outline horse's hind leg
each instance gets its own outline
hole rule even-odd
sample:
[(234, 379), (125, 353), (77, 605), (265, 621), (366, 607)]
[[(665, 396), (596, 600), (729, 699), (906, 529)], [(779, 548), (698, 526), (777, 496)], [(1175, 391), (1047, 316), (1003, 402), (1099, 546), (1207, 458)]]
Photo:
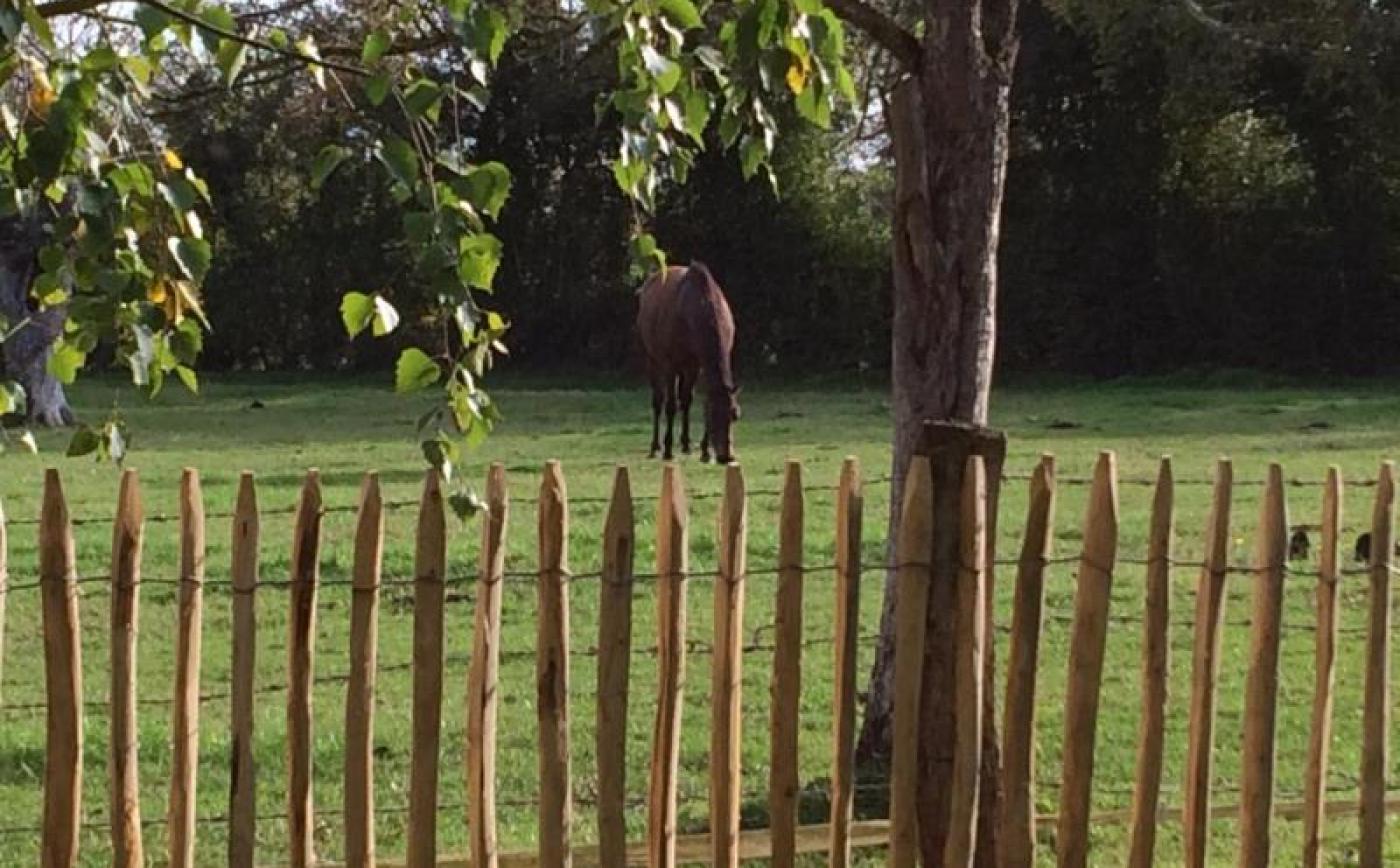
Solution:
[(679, 387), (679, 404), (681, 415), (681, 424), (680, 445), (682, 454), (690, 454), (691, 450), (690, 423), (690, 413), (697, 376), (695, 372), (681, 373)]
[[(710, 412), (703, 412), (703, 420), (701, 444), (701, 463), (708, 463), (710, 460)], [(706, 405), (708, 408), (708, 397)]]
[(674, 424), (677, 407), (677, 377), (668, 377), (666, 383), (665, 403), (666, 419), (666, 426), (663, 456), (665, 460), (673, 460), (673, 434)]

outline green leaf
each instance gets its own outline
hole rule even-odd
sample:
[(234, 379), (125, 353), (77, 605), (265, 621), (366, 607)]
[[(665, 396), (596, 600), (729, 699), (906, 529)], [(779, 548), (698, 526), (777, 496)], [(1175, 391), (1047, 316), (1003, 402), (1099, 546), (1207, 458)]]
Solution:
[(341, 315), (348, 337), (353, 338), (369, 326), (374, 315), (374, 301), (371, 296), (357, 292), (348, 292), (343, 296), (340, 308)]
[(664, 56), (649, 45), (642, 45), (641, 50), (641, 56), (646, 69), (655, 82), (657, 90), (662, 94), (669, 94), (679, 84), (681, 73), (681, 67), (674, 61)]
[(327, 179), (351, 154), (350, 150), (340, 145), (330, 144), (321, 149), (313, 161), (310, 182), (313, 190), (320, 190)]
[(829, 128), (831, 119), (830, 106), (826, 95), (826, 91), (818, 79), (814, 77), (808, 82), (808, 86), (796, 96), (795, 105), (800, 115), (814, 124), (824, 129)]
[(492, 67), (496, 65), (503, 50), (509, 31), (508, 21), (502, 13), (479, 2), (475, 7), (469, 21), (464, 22), (463, 29), (466, 40), (478, 55), (486, 59)]
[(413, 146), (402, 138), (391, 136), (381, 144), (378, 150), (378, 156), (396, 180), (411, 188), (416, 186), (419, 174), (419, 157)]
[(512, 180), (510, 172), (502, 163), (494, 161), (470, 168), (464, 176), (465, 196), (472, 206), (496, 219), (510, 195)]
[(392, 39), (389, 34), (381, 30), (375, 30), (366, 36), (363, 45), (361, 57), (362, 63), (366, 65), (375, 65), (392, 44)]
[(173, 20), (166, 12), (144, 4), (137, 4), (133, 14), (134, 19), (148, 41), (152, 40), (166, 30), (171, 24)]
[(442, 474), (445, 480), (450, 481), (452, 477), (453, 465), (457, 450), (456, 445), (440, 434), (437, 438), (422, 441), (420, 445), (425, 458), (431, 466), (437, 468)]
[[(217, 5), (208, 5), (200, 13), (200, 18), (208, 25), (216, 30), (232, 33), (237, 33), (237, 22), (233, 15), (227, 8)], [(199, 33), (207, 48), (212, 52), (219, 50), (221, 41), (221, 37), (217, 34), (200, 28)]]
[[(318, 61), (322, 58), (313, 36), (308, 35), (295, 42), (295, 49), (304, 57), (314, 61)], [(310, 71), (315, 82), (323, 91), (326, 87), (325, 70), (323, 65), (318, 62), (309, 63)]]
[(66, 452), (67, 457), (80, 457), (97, 452), (103, 446), (101, 436), (91, 427), (84, 425), (77, 429), (70, 440)]
[(248, 56), (248, 45), (231, 40), (224, 40), (219, 46), (216, 56), (216, 64), (222, 76), (223, 82), (227, 87), (232, 87), (239, 75), (245, 67)]
[(208, 272), (212, 256), (211, 248), (208, 242), (201, 238), (184, 237), (168, 239), (167, 245), (180, 268), (192, 282), (201, 283)]
[(699, 144), (703, 145), (703, 134), (709, 122), (711, 111), (708, 93), (701, 89), (696, 89), (689, 92), (686, 96), (684, 109), (685, 131)]
[(847, 67), (844, 64), (837, 69), (837, 89), (844, 99), (851, 103), (855, 103), (857, 99), (856, 86), (852, 75)]
[(373, 336), (382, 337), (394, 331), (400, 321), (400, 317), (395, 307), (380, 295), (376, 294), (373, 298)]
[(500, 264), (502, 249), (502, 243), (495, 236), (485, 233), (464, 236), (461, 240), (459, 250), (458, 274), (461, 280), (470, 286), (487, 291), (491, 290), (494, 276)]
[(128, 441), (126, 427), (123, 423), (116, 419), (112, 419), (105, 424), (102, 431), (102, 441), (99, 453), (99, 460), (104, 457), (118, 464), (122, 463), (127, 455), (128, 449)]
[(700, 14), (692, 0), (660, 0), (660, 7), (662, 12), (672, 23), (683, 29), (700, 28), (703, 24)]
[(73, 344), (64, 339), (56, 344), (46, 366), (49, 373), (65, 385), (71, 385), (75, 380), (78, 373), (85, 363), (86, 354)]
[(83, 55), (79, 68), (88, 73), (100, 73), (107, 72), (117, 67), (120, 62), (120, 57), (110, 46), (100, 45)]
[(371, 76), (365, 83), (364, 87), (366, 95), (372, 105), (378, 107), (385, 101), (392, 87), (392, 79), (389, 73), (383, 72)]
[(752, 178), (767, 158), (767, 151), (761, 139), (750, 137), (744, 142), (741, 153), (741, 163), (742, 173), (745, 180)]
[(449, 495), (448, 502), (455, 515), (462, 521), (467, 521), (485, 509), (485, 505), (474, 491), (467, 490), (453, 493)]
[(437, 382), (441, 374), (439, 367), (426, 353), (419, 349), (411, 347), (402, 352), (396, 364), (396, 391), (400, 393), (408, 393), (421, 390)]
[(27, 405), (26, 394), (23, 388), (19, 383), (11, 381), (0, 381), (0, 416), (25, 414)]
[(192, 369), (184, 365), (180, 365), (175, 368), (176, 373), (189, 392), (194, 394), (198, 394), (199, 390), (198, 378), (196, 372)]
[(633, 264), (646, 274), (666, 268), (667, 259), (665, 252), (661, 250), (654, 236), (649, 233), (643, 233), (633, 238), (629, 246), (629, 251)]
[(48, 23), (39, 12), (33, 2), (22, 2), (21, 6), (24, 19), (42, 46), (51, 51), (55, 49), (55, 43), (53, 35)]
[(419, 78), (406, 89), (404, 96), (404, 105), (407, 112), (414, 118), (426, 117), (434, 122), (438, 119), (440, 104), (443, 93), (442, 87), (431, 80)]

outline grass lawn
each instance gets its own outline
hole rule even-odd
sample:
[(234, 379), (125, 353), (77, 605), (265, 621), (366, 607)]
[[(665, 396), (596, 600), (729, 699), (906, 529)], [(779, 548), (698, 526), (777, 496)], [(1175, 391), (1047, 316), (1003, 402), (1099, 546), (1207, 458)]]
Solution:
[[(1177, 557), (1199, 559), (1213, 460), (1228, 454), (1240, 482), (1258, 483), (1270, 461), (1282, 461), (1286, 477), (1319, 482), (1330, 463), (1354, 480), (1374, 477), (1378, 462), (1400, 447), (1400, 395), (1383, 385), (1319, 388), (1248, 383), (1010, 386), (994, 397), (994, 424), (1010, 432), (1009, 473), (1026, 474), (1043, 450), (1056, 454), (1061, 477), (1056, 522), (1060, 555), (1077, 551), (1087, 488), (1067, 481), (1088, 476), (1098, 449), (1116, 449), (1122, 478), (1122, 556), (1142, 558), (1152, 491), (1128, 480), (1152, 479), (1161, 453), (1172, 453), (1178, 480)], [(245, 377), (210, 381), (198, 400), (170, 390), (153, 404), (121, 392), (135, 436), (129, 465), (140, 470), (148, 515), (174, 515), (180, 468), (199, 467), (209, 512), (227, 513), (240, 469), (255, 470), (264, 509), (263, 577), (287, 576), (292, 505), (306, 467), (320, 468), (328, 506), (353, 506), (363, 470), (379, 470), (388, 500), (412, 503), (424, 471), (412, 439), (417, 402), (392, 396), (379, 382)], [(613, 467), (627, 463), (638, 496), (655, 495), (660, 466), (646, 461), (650, 402), (637, 387), (572, 389), (565, 381), (502, 380), (497, 392), (508, 421), (461, 473), (479, 482), (490, 459), (507, 464), (513, 497), (508, 570), (530, 570), (535, 560), (534, 498), (545, 459), (562, 458), (572, 498), (569, 563), (577, 573), (594, 570)], [(755, 571), (776, 563), (778, 489), (785, 458), (801, 459), (806, 472), (808, 561), (821, 565), (833, 559), (834, 487), (842, 457), (857, 455), (868, 479), (864, 560), (880, 561), (886, 520), (889, 408), (881, 388), (749, 385), (737, 442), (751, 491), (749, 564)], [(44, 748), (42, 646), (37, 594), (15, 591), (9, 599), (0, 700), (0, 864), (33, 864), (37, 857)], [(43, 455), (0, 455), (0, 498), (10, 519), (11, 583), (28, 583), (36, 572), (34, 527), (42, 468), (59, 465), (75, 517), (80, 573), (99, 576), (107, 572), (116, 470), (61, 457), (62, 435), (41, 436)], [(502, 836), (509, 849), (531, 844), (535, 817), (534, 589), (529, 580), (507, 583), (504, 610), (499, 782)], [(1105, 811), (1129, 806), (1137, 735), (1142, 567), (1122, 566), (1116, 575), (1111, 626), (1096, 752), (1095, 808)], [(407, 797), (412, 600), (408, 587), (385, 588), (381, 605), (376, 777), (380, 852), (401, 854)], [(464, 846), (464, 705), (479, 527), (452, 520), (439, 831), (445, 853)], [(283, 589), (259, 593), (258, 682), (257, 739), (260, 859), (271, 864), (284, 858), (284, 708), (286, 601)], [(169, 772), (169, 715), (176, 616), (173, 587), (153, 583), (142, 589), (139, 670), (140, 742), (143, 817), (164, 816)], [(821, 821), (830, 754), (833, 585), (829, 573), (812, 573), (807, 582), (801, 737), (803, 779), (812, 787), (809, 821)], [(106, 813), (107, 587), (95, 581), (81, 586), (81, 611), (87, 716), (84, 864), (108, 863)], [(1277, 790), (1281, 801), (1294, 801), (1301, 787), (1313, 682), (1312, 584), (1296, 578), (1286, 586), (1279, 717)], [(1056, 809), (1073, 568), (1050, 569), (1039, 697), (1038, 796), (1043, 812)], [(592, 840), (593, 744), (597, 585), (581, 579), (572, 587), (572, 728), (577, 840)], [(1366, 593), (1364, 578), (1343, 584), (1331, 786), (1351, 799), (1360, 765), (1361, 693)], [(1217, 802), (1236, 802), (1250, 603), (1247, 575), (1229, 579), (1216, 749)], [(344, 684), (329, 678), (315, 689), (315, 787), (318, 851), (329, 859), (340, 855)], [(655, 686), (652, 588), (638, 584), (628, 771), (632, 833), (640, 838)], [(1173, 576), (1172, 671), (1164, 803), (1181, 803), (1195, 570), (1178, 569)], [(709, 657), (690, 656), (682, 753), (682, 820), (687, 831), (705, 828)], [(223, 694), (229, 675), (228, 521), (210, 521), (203, 661), (204, 692)], [(746, 655), (743, 759), (749, 820), (761, 824), (767, 775), (768, 652)], [(202, 704), (200, 815), (224, 815), (228, 790), (228, 702), (216, 697)], [(713, 570), (720, 472), (688, 460), (684, 468), (692, 502), (692, 568)], [(320, 591), (316, 673), (332, 677), (347, 669), (350, 593), (342, 584)], [(336, 510), (325, 517), (322, 579), (348, 578), (354, 514)], [(414, 509), (389, 513), (385, 576), (412, 576)], [(771, 641), (775, 580), (757, 574), (749, 580), (745, 632), (759, 646)], [(146, 524), (145, 577), (174, 578), (178, 542), (172, 523)], [(1260, 490), (1255, 483), (1235, 489), (1232, 561), (1248, 562)], [(1026, 483), (1013, 479), (1003, 488), (999, 552), (1014, 557), (1024, 519)], [(698, 576), (690, 582), (689, 636), (703, 643), (710, 636), (712, 583)], [(1123, 864), (1127, 845), (1122, 826), (1094, 824), (1094, 864)], [(1371, 489), (1349, 488), (1344, 517), (1346, 547), (1369, 522)], [(1287, 490), (1292, 523), (1317, 523), (1322, 489), (1306, 485)], [(80, 411), (96, 418), (112, 403), (115, 386), (99, 380), (76, 390)], [(862, 634), (876, 634), (883, 576), (869, 572), (862, 592)], [(639, 504), (638, 571), (652, 569), (654, 503)], [(222, 862), (226, 828), (215, 821), (200, 825), (200, 863)], [(1278, 862), (1296, 861), (1301, 826), (1281, 821), (1275, 834)], [(1342, 817), (1329, 825), (1333, 855), (1354, 852), (1356, 821)], [(1233, 862), (1234, 821), (1218, 821), (1212, 861)], [(1160, 864), (1178, 861), (1180, 830), (1168, 822), (1159, 837)], [(1012, 570), (1002, 569), (995, 594), (999, 624), (1008, 624)], [(146, 829), (147, 854), (164, 854), (164, 830), (156, 823)], [(1400, 855), (1400, 833), (1391, 832), (1389, 852)], [(862, 643), (863, 676), (874, 649)]]

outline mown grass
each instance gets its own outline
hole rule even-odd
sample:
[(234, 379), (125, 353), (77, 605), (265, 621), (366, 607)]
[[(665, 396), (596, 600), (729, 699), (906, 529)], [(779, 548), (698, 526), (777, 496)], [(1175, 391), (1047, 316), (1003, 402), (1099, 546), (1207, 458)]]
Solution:
[[(178, 555), (173, 516), (180, 468), (200, 468), (210, 520), (203, 660), (205, 693), (225, 693), (229, 671), (228, 513), (240, 469), (255, 471), (264, 510), (262, 574), (276, 580), (289, 572), (291, 508), (307, 466), (321, 470), (327, 506), (316, 645), (315, 756), (318, 852), (330, 859), (341, 853), (343, 710), (350, 598), (347, 587), (354, 504), (362, 472), (377, 469), (389, 500), (385, 576), (412, 576), (414, 510), (423, 470), (411, 438), (416, 402), (392, 396), (377, 382), (260, 377), (214, 380), (198, 400), (169, 393), (154, 404), (124, 398), (136, 438), (129, 465), (140, 470), (147, 511), (145, 577), (172, 579)], [(1099, 449), (1116, 449), (1122, 479), (1121, 555), (1142, 558), (1152, 479), (1162, 453), (1172, 453), (1178, 481), (1176, 555), (1199, 559), (1214, 459), (1229, 454), (1237, 472), (1231, 560), (1246, 563), (1266, 464), (1280, 460), (1288, 478), (1317, 483), (1332, 463), (1350, 479), (1369, 478), (1398, 444), (1400, 401), (1387, 386), (1312, 387), (1249, 383), (1207, 389), (1188, 382), (1120, 385), (1061, 384), (1002, 389), (994, 400), (994, 423), (1010, 433), (1009, 473), (1025, 474), (1043, 450), (1055, 453), (1061, 477), (1056, 522), (1060, 554), (1077, 551), (1088, 476)], [(748, 387), (738, 443), (750, 491), (748, 606), (744, 632), (754, 647), (770, 643), (777, 539), (777, 491), (786, 458), (804, 462), (809, 564), (829, 564), (833, 558), (834, 486), (843, 456), (857, 455), (867, 478), (864, 561), (880, 562), (886, 521), (889, 412), (886, 395), (873, 387), (758, 385)], [(613, 467), (627, 463), (639, 501), (638, 571), (651, 569), (658, 465), (644, 458), (650, 431), (647, 398), (636, 388), (573, 388), (566, 381), (521, 380), (499, 388), (508, 421), (462, 473), (479, 482), (488, 460), (507, 464), (513, 499), (508, 570), (529, 572), (535, 560), (534, 500), (544, 460), (562, 458), (571, 498), (569, 565), (579, 574), (594, 571)], [(18, 590), (9, 596), (0, 713), (0, 863), (36, 862), (44, 750), (42, 643), (37, 594)], [(34, 527), (42, 468), (59, 465), (75, 517), (80, 573), (98, 578), (108, 570), (115, 469), (60, 457), (61, 439), (42, 436), (42, 456), (0, 456), (0, 497), (10, 518), (11, 584), (28, 584), (36, 571)], [(536, 792), (533, 584), (523, 578), (507, 584), (504, 610), (499, 787), (503, 839), (509, 847), (527, 847), (533, 840)], [(1117, 573), (1096, 753), (1095, 808), (1108, 811), (1130, 804), (1138, 710), (1142, 566), (1124, 564)], [(402, 852), (410, 736), (411, 588), (388, 584), (381, 606), (376, 778), (381, 852)], [(464, 701), (479, 527), (451, 524), (440, 832), (445, 852), (463, 848)], [(270, 587), (259, 593), (257, 740), (260, 858), (273, 864), (284, 856), (284, 683), (287, 627), (285, 591)], [(169, 763), (169, 698), (173, 684), (174, 587), (153, 582), (142, 589), (139, 664), (140, 744), (143, 815), (150, 821), (164, 816)], [(833, 588), (829, 571), (812, 571), (806, 589), (801, 745), (808, 821), (822, 820), (830, 751)], [(87, 716), (84, 864), (106, 863), (107, 588), (96, 580), (80, 586)], [(1293, 800), (1301, 785), (1313, 683), (1312, 584), (1299, 577), (1287, 585), (1278, 739), (1280, 800)], [(1039, 808), (1055, 811), (1074, 569), (1056, 565), (1050, 573), (1039, 695), (1037, 769)], [(572, 721), (577, 840), (593, 839), (590, 798), (597, 778), (593, 744), (597, 584), (581, 578), (571, 585)], [(689, 585), (690, 639), (682, 762), (683, 822), (688, 831), (705, 828), (711, 580), (697, 575)], [(1331, 784), (1338, 798), (1353, 798), (1359, 764), (1365, 580), (1348, 577), (1343, 598)], [(1229, 579), (1215, 769), (1219, 802), (1236, 800), (1250, 600), (1247, 575)], [(639, 836), (655, 689), (653, 588), (637, 584), (628, 771), (631, 830)], [(228, 786), (228, 703), (217, 696), (202, 704), (199, 799), (201, 864), (222, 861)], [(1174, 572), (1171, 692), (1164, 802), (1178, 805), (1184, 759), (1195, 570)], [(760, 647), (745, 656), (744, 750), (746, 822), (763, 824), (770, 654)], [(683, 464), (692, 501), (692, 567), (701, 574), (716, 566), (715, 521), (721, 473), (688, 460)], [(1026, 483), (1014, 478), (1003, 489), (998, 545), (1003, 557), (1015, 556), (1023, 523)], [(1121, 825), (1094, 824), (1094, 864), (1122, 864), (1127, 847)], [(871, 570), (862, 588), (861, 634), (875, 636), (884, 577)], [(1369, 523), (1369, 488), (1352, 486), (1346, 497), (1346, 543)], [(1311, 485), (1287, 490), (1293, 523), (1316, 523), (1321, 489)], [(81, 409), (89, 416), (105, 413), (114, 389), (99, 381), (76, 391)], [(1328, 826), (1338, 859), (1355, 849), (1356, 821), (1342, 818)], [(1277, 828), (1278, 862), (1296, 859), (1300, 826), (1285, 822)], [(1215, 823), (1214, 861), (1233, 861), (1234, 821)], [(995, 594), (999, 623), (1007, 625), (1013, 572), (1002, 569)], [(1177, 825), (1166, 823), (1160, 835), (1162, 865), (1181, 851)], [(164, 854), (164, 829), (155, 823), (146, 829), (148, 853)], [(866, 671), (874, 648), (864, 640), (861, 667)]]

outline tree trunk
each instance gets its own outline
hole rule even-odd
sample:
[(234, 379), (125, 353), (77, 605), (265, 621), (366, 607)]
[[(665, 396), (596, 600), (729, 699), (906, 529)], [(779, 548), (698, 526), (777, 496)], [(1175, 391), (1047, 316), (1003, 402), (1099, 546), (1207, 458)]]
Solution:
[[(996, 256), (1008, 150), (1010, 81), (1014, 54), (1014, 0), (970, 4), (962, 0), (930, 0), (932, 9), (918, 69), (896, 88), (888, 112), (896, 169), (894, 224), (894, 301), (892, 375), (894, 426), (889, 551), (893, 553), (907, 467), (920, 442), (925, 420), (952, 420), (980, 427), (986, 425), (995, 343)], [(857, 753), (863, 765), (888, 764), (892, 720), (895, 598), (892, 571), (887, 575), (879, 641)], [(937, 815), (937, 792), (941, 768), (932, 754), (921, 760), (921, 846), (926, 864), (940, 864), (947, 817)], [(928, 663), (949, 666), (951, 658), (936, 658), (935, 637), (951, 635), (954, 609), (930, 605)], [(995, 734), (990, 728), (992, 785), (985, 789), (982, 828), (995, 817)], [(941, 676), (935, 671), (925, 683), (924, 708), (949, 707), (952, 695), (929, 691)], [(991, 837), (979, 834), (978, 865), (992, 865)], [(995, 691), (988, 682), (988, 703), (994, 703)], [(929, 729), (921, 727), (927, 746)]]
[(21, 218), (8, 218), (0, 222), (0, 320), (8, 322), (8, 336), (0, 345), (3, 377), (18, 382), (25, 391), (27, 402), (27, 423), (39, 427), (61, 427), (74, 423), (74, 416), (61, 383), (48, 372), (47, 366), (54, 343), (61, 334), (66, 317), (66, 309), (58, 306), (38, 311), (30, 300), (30, 288), (37, 270), (38, 234), (30, 222)]

